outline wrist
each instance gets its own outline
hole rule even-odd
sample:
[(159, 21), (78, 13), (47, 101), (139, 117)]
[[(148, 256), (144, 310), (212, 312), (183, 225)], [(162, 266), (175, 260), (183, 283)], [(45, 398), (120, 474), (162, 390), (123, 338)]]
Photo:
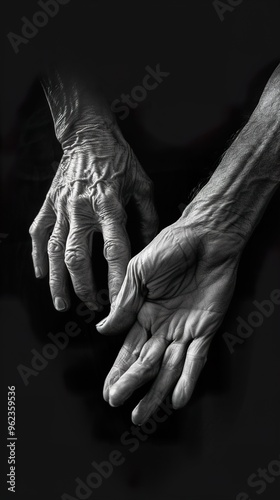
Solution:
[(228, 150), (211, 178), (192, 201), (186, 209), (182, 216), (195, 220), (197, 225), (240, 235), (247, 241), (261, 217), (266, 207), (279, 184), (280, 178), (279, 164), (280, 152), (278, 137), (280, 126), (277, 118), (263, 123), (259, 115), (252, 117)]
[(114, 125), (107, 122), (99, 115), (95, 114), (91, 107), (85, 107), (70, 115), (65, 124), (55, 122), (56, 134), (64, 152), (70, 152), (77, 151), (94, 153), (98, 157), (106, 156), (114, 154), (115, 148), (117, 144), (116, 136), (114, 132)]
[(90, 145), (93, 140), (93, 144), (103, 142), (106, 150), (106, 143), (113, 142), (114, 136), (120, 142), (125, 142), (117, 125), (114, 117), (103, 96), (98, 87), (84, 80), (54, 71), (43, 79), (42, 83), (47, 100), (52, 114), (56, 136), (61, 145), (64, 150), (68, 150), (75, 146), (83, 149)]
[(187, 228), (191, 228), (202, 241), (212, 241), (211, 247), (218, 251), (220, 250), (216, 246), (216, 242), (218, 246), (222, 240), (224, 242), (229, 241), (229, 252), (240, 256), (252, 231), (252, 225), (248, 220), (230, 209), (228, 209), (221, 199), (219, 203), (210, 198), (198, 199), (195, 198), (186, 208), (178, 222)]
[(242, 249), (259, 221), (269, 201), (279, 184), (280, 180), (280, 172), (279, 168), (280, 152), (279, 140), (280, 126), (279, 114), (280, 106), (280, 64), (273, 74), (266, 87), (256, 108), (248, 122), (237, 136), (223, 157), (219, 165), (209, 181), (192, 201), (183, 213), (180, 222), (191, 226), (202, 235), (206, 234), (221, 234), (223, 238), (236, 239), (237, 247)]
[(241, 176), (238, 182), (229, 189), (217, 189), (216, 183), (210, 180), (208, 184), (198, 194), (186, 208), (182, 216), (195, 223), (199, 228), (205, 228), (226, 233), (239, 235), (246, 243), (250, 237), (261, 218), (271, 198), (277, 189), (279, 184), (278, 182), (270, 179), (264, 178), (257, 179), (252, 171), (251, 177), (247, 182), (245, 177)]

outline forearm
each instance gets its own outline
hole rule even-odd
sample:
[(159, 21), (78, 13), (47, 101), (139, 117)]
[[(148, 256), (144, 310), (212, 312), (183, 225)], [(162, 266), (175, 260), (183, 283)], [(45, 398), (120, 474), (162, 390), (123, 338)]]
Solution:
[(62, 68), (55, 68), (48, 71), (42, 78), (42, 84), (52, 115), (54, 123), (56, 135), (64, 150), (84, 146), (89, 146), (92, 144), (96, 147), (102, 144), (103, 152), (107, 149), (112, 142), (112, 131), (114, 128), (114, 134), (118, 133), (118, 141), (121, 135), (113, 116), (99, 88), (96, 80), (82, 72), (77, 67), (75, 71)]
[(265, 89), (258, 105), (247, 124), (238, 135), (222, 159), (218, 167), (209, 181), (185, 210), (182, 217), (188, 216), (188, 220), (193, 218), (196, 224), (200, 224), (218, 230), (239, 233), (246, 241), (250, 236), (272, 195), (279, 184), (280, 176), (280, 65), (274, 72)]

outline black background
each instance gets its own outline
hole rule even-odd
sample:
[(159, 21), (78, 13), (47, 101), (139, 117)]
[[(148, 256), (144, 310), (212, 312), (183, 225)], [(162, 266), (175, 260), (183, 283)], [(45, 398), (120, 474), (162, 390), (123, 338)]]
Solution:
[[(77, 315), (78, 300), (73, 296), (72, 310), (62, 315), (53, 309), (47, 282), (34, 280), (31, 258), (31, 245), (28, 228), (41, 206), (54, 174), (52, 163), (59, 156), (43, 95), (36, 79), (40, 70), (63, 53), (71, 60), (80, 56), (95, 68), (110, 102), (141, 84), (148, 65), (154, 69), (157, 64), (170, 75), (120, 123), (120, 127), (155, 184), (156, 201), (162, 228), (180, 216), (179, 205), (188, 201), (192, 191), (215, 167), (235, 132), (243, 125), (254, 108), (268, 78), (280, 59), (279, 33), (280, 5), (277, 0), (245, 0), (220, 21), (211, 1), (135, 2), (84, 1), (72, 0), (25, 45), (15, 54), (7, 38), (7, 32), (21, 33), (22, 15), (30, 19), (40, 9), (35, 1), (13, 1), (2, 6), (2, 40), (4, 48), (1, 77), (2, 117), (1, 232), (1, 414), (1, 459), (1, 499), (12, 497), (22, 500), (57, 500), (65, 491), (75, 498), (75, 477), (83, 479), (92, 471), (91, 462), (107, 460), (112, 449), (119, 449), (126, 460), (89, 498), (102, 499), (146, 499), (235, 500), (239, 492), (246, 491), (251, 499), (277, 500), (280, 492), (280, 476), (260, 496), (247, 483), (248, 476), (280, 457), (279, 351), (279, 308), (256, 329), (252, 336), (230, 354), (223, 337), (224, 332), (236, 333), (237, 317), (247, 318), (254, 309), (253, 301), (268, 299), (274, 289), (279, 288), (279, 216), (280, 200), (277, 192), (245, 250), (239, 270), (237, 285), (229, 311), (211, 346), (208, 361), (191, 401), (186, 408), (173, 414), (133, 453), (120, 443), (120, 436), (131, 427), (130, 414), (141, 394), (119, 408), (110, 408), (102, 399), (103, 381), (122, 342), (121, 338), (102, 338), (93, 326), (107, 311), (93, 318)], [(36, 377), (30, 377), (27, 388), (16, 370), (20, 363), (30, 366), (33, 348), (40, 350), (48, 340), (47, 333), (63, 331), (69, 320), (76, 322), (83, 331)], [(5, 485), (7, 472), (6, 415), (7, 385), (16, 385), (17, 405), (16, 494), (8, 493)], [(94, 249), (93, 265), (99, 288), (106, 288), (106, 268), (102, 255), (102, 241), (98, 237)], [(133, 241), (137, 239), (137, 226), (132, 212), (129, 225)]]

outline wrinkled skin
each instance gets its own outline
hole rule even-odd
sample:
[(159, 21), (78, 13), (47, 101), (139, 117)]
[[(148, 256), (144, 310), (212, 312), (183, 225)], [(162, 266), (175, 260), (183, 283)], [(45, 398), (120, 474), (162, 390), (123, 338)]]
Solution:
[(226, 312), (234, 289), (236, 273), (242, 250), (260, 219), (271, 197), (279, 185), (280, 75), (280, 64), (275, 70), (268, 82), (257, 106), (249, 120), (223, 156), (219, 165), (210, 179), (188, 206), (179, 220), (159, 234), (147, 247), (130, 262), (123, 285), (107, 319), (96, 326), (103, 335), (128, 330), (127, 338), (105, 382), (104, 397), (113, 406), (121, 405), (135, 390), (147, 381), (153, 381), (151, 388), (133, 411), (132, 419), (135, 424), (143, 424), (171, 390), (173, 408), (180, 408), (188, 402), (200, 373), (205, 363), (210, 343)]
[[(54, 304), (57, 310), (64, 311), (70, 307), (68, 273), (70, 274), (75, 293), (89, 308), (94, 310), (99, 308), (96, 298), (96, 292), (91, 263), (92, 237), (95, 231), (102, 232), (104, 240), (104, 254), (108, 263), (108, 276), (110, 300), (114, 300), (121, 286), (130, 256), (130, 244), (126, 229), (126, 219), (125, 206), (132, 197), (140, 213), (140, 222), (144, 245), (148, 243), (157, 233), (157, 217), (153, 202), (152, 182), (145, 173), (127, 142), (123, 138), (116, 124), (103, 121), (99, 116), (91, 120), (87, 118), (87, 123), (76, 126), (74, 132), (66, 127), (62, 131), (55, 122), (57, 135), (63, 147), (64, 154), (44, 203), (30, 229), (33, 248), (32, 254), (36, 278), (40, 278), (46, 276), (49, 266), (49, 276), (50, 288)], [(85, 116), (92, 116), (89, 111)]]
[(108, 317), (96, 326), (101, 334), (114, 334), (125, 330), (129, 332), (114, 364), (106, 379), (104, 387), (104, 398), (113, 406), (120, 406), (139, 387), (149, 381), (154, 380), (151, 388), (132, 413), (132, 419), (135, 424), (144, 424), (171, 390), (174, 409), (184, 406), (190, 398), (200, 373), (206, 361), (210, 343), (226, 312), (234, 289), (237, 267), (240, 256), (241, 240), (240, 236), (196, 227), (195, 221), (189, 223), (187, 218), (181, 217), (177, 222), (163, 230), (156, 238), (129, 263), (125, 279), (116, 301)]

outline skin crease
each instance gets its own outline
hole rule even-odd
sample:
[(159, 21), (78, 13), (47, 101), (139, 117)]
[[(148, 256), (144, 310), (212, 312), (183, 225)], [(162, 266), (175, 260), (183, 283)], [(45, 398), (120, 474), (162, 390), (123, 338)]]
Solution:
[(102, 232), (104, 241), (104, 255), (108, 263), (108, 284), (111, 303), (113, 302), (122, 284), (130, 257), (130, 244), (126, 229), (126, 219), (125, 206), (132, 197), (139, 212), (140, 218), (140, 228), (144, 245), (150, 242), (157, 232), (158, 220), (153, 201), (153, 186), (130, 147), (123, 137), (110, 111), (96, 90), (90, 92), (83, 82), (74, 82), (62, 72), (55, 71), (43, 78), (43, 85), (53, 118), (56, 135), (62, 146), (63, 156), (51, 186), (41, 209), (30, 228), (33, 249), (32, 254), (36, 278), (43, 278), (47, 273), (49, 267), (49, 283), (54, 305), (59, 312), (66, 310), (70, 307), (68, 275), (70, 275), (76, 295), (92, 310), (99, 309), (91, 264), (92, 236), (95, 231)]
[[(172, 402), (175, 409), (186, 404), (192, 393), (196, 381), (206, 361), (210, 343), (226, 312), (234, 289), (237, 268), (244, 239), (235, 234), (225, 235), (213, 232), (204, 237), (204, 233), (196, 229), (194, 224), (186, 224), (183, 218), (175, 223), (162, 231), (146, 248), (130, 261), (124, 282), (105, 327), (109, 334), (130, 329), (123, 346), (105, 382), (104, 389), (104, 397), (113, 407), (123, 404), (136, 388), (154, 379), (152, 387), (133, 412), (132, 419), (135, 424), (143, 424), (156, 409), (169, 392), (173, 389)], [(102, 333), (102, 327), (98, 330)]]
[(161, 231), (150, 244), (130, 261), (122, 287), (108, 317), (95, 326), (100, 333), (108, 335), (128, 331), (127, 336), (116, 360), (105, 381), (104, 388), (104, 398), (114, 407), (124, 403), (136, 389), (148, 381), (153, 381), (151, 388), (132, 412), (132, 422), (139, 425), (144, 424), (168, 394), (172, 392), (172, 404), (175, 409), (183, 407), (189, 400), (206, 359), (211, 341), (224, 317), (233, 293), (238, 265), (243, 249), (279, 183), (280, 177), (280, 64), (270, 79), (252, 116), (223, 157), (220, 164), (209, 181), (188, 206), (178, 221)]

